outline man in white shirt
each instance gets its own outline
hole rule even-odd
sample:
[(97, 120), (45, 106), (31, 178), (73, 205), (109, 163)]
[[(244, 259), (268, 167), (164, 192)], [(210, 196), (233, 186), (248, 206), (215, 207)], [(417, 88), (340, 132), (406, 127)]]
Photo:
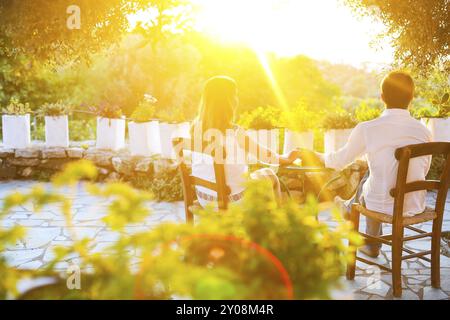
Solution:
[[(411, 116), (408, 109), (414, 95), (415, 86), (412, 78), (404, 72), (395, 71), (387, 75), (381, 83), (381, 98), (386, 105), (386, 109), (379, 118), (358, 124), (352, 132), (346, 145), (338, 151), (324, 154), (317, 154), (327, 167), (340, 170), (361, 156), (365, 156), (368, 162), (369, 172), (367, 179), (362, 181), (360, 189), (353, 200), (346, 203), (349, 209), (353, 201), (363, 203), (370, 210), (392, 215), (394, 199), (390, 196), (389, 192), (395, 185), (397, 175), (398, 163), (394, 156), (395, 149), (408, 145), (431, 142), (431, 133), (422, 123)], [(404, 211), (404, 216), (412, 216), (423, 212), (425, 208), (426, 191), (411, 192), (405, 196)], [(430, 167), (431, 156), (411, 159), (407, 181), (424, 180)], [(377, 237), (382, 234), (382, 225), (371, 218), (366, 218), (367, 225), (366, 233)], [(378, 256), (381, 244), (363, 247), (360, 251), (372, 257)]]

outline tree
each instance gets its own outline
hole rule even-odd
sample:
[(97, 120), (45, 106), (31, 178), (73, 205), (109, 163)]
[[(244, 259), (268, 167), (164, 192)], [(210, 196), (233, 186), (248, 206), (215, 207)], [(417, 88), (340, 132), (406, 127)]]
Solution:
[[(121, 42), (130, 30), (129, 19), (131, 14), (142, 11), (150, 14), (145, 16), (147, 22), (137, 26), (135, 33), (140, 33), (145, 35), (135, 47), (147, 48), (150, 43), (154, 52), (168, 35), (188, 26), (188, 7), (180, 11), (180, 6), (187, 6), (186, 0), (134, 0), (130, 1), (120, 0), (56, 0), (49, 2), (45, 0), (1, 0), (0, 7), (0, 105), (4, 105), (13, 96), (28, 102), (35, 108), (43, 103), (57, 99), (63, 99), (85, 104), (92, 103), (100, 99), (94, 95), (95, 89), (88, 83), (81, 89), (80, 84), (87, 82), (82, 77), (87, 75), (92, 57), (100, 54), (104, 60), (109, 53), (115, 65), (123, 65), (114, 73), (106, 73), (102, 83), (108, 84), (105, 94), (115, 93), (121, 99), (131, 96), (126, 91), (137, 89), (128, 87), (127, 81), (121, 78), (137, 74), (130, 71), (133, 67), (133, 53), (121, 52)], [(153, 59), (152, 63), (153, 67), (163, 65), (163, 60), (157, 61)], [(141, 94), (147, 88), (140, 88), (136, 93)], [(128, 102), (128, 105), (135, 103), (136, 97)], [(117, 59), (113, 59), (117, 52), (121, 55)], [(72, 73), (66, 71), (70, 68), (74, 69)]]
[(52, 61), (65, 62), (69, 59), (74, 59), (86, 57), (90, 54), (119, 41), (129, 27), (128, 16), (142, 10), (156, 10), (159, 14), (155, 15), (149, 25), (162, 35), (166, 26), (171, 26), (181, 19), (174, 8), (186, 4), (186, 0), (56, 0), (52, 1), (42, 0), (1, 0), (0, 5), (0, 11), (1, 31), (10, 41), (9, 51), (14, 53), (19, 52), (24, 52), (38, 58)]
[(57, 74), (46, 66), (30, 56), (23, 53), (13, 53), (8, 50), (9, 46), (8, 40), (0, 31), (0, 107), (6, 105), (13, 96), (23, 102), (28, 102), (33, 109), (46, 102), (52, 101), (59, 98), (60, 88), (57, 82)]
[(387, 27), (386, 35), (392, 37), (392, 43), (396, 49), (396, 59), (404, 65), (425, 72), (429, 70), (435, 65), (441, 65), (448, 73), (450, 70), (450, 63), (449, 59), (450, 55), (450, 0), (345, 0), (355, 11), (362, 15), (370, 15), (379, 18)]
[(175, 33), (183, 32), (187, 30), (191, 27), (193, 5), (191, 4), (189, 0), (167, 0), (163, 1), (159, 0), (146, 0), (150, 5), (151, 9), (149, 13), (152, 17), (149, 21), (139, 22), (134, 30), (146, 36), (147, 40), (155, 47), (159, 43), (167, 39), (167, 34), (172, 35)]

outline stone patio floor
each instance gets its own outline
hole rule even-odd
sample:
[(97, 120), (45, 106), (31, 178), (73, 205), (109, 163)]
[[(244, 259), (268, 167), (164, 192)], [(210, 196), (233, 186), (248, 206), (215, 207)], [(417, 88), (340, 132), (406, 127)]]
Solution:
[[(52, 247), (56, 245), (66, 245), (71, 243), (71, 239), (63, 218), (56, 207), (50, 207), (37, 214), (32, 212), (31, 208), (21, 207), (5, 217), (0, 223), (4, 227), (16, 225), (27, 226), (27, 233), (24, 240), (9, 248), (1, 254), (6, 256), (11, 266), (26, 269), (41, 268), (52, 258)], [(75, 193), (67, 191), (74, 200), (73, 206), (74, 216), (74, 230), (78, 237), (85, 237), (94, 238), (96, 242), (96, 249), (100, 250), (115, 240), (117, 234), (107, 229), (101, 219), (105, 215), (107, 203), (105, 200), (100, 201), (86, 193), (80, 186)], [(441, 254), (441, 289), (433, 289), (430, 285), (430, 272), (429, 263), (418, 259), (407, 260), (403, 265), (403, 299), (450, 299), (450, 258)], [(390, 274), (359, 263), (354, 281), (348, 281), (342, 276), (343, 290), (336, 291), (335, 298), (367, 299), (371, 300), (384, 299), (393, 299)], [(162, 222), (184, 222), (184, 211), (182, 202), (176, 203), (151, 203), (153, 213), (143, 223), (126, 228), (128, 232), (147, 230)], [(35, 182), (23, 181), (0, 182), (0, 200), (13, 191), (24, 191), (29, 190)], [(408, 244), (411, 249), (430, 249), (430, 240), (419, 239)], [(450, 195), (447, 199), (446, 213), (444, 217), (443, 230), (450, 230)], [(387, 264), (390, 253), (390, 247), (383, 245), (382, 254), (376, 261)], [(332, 220), (330, 215), (325, 212), (321, 215), (321, 220), (333, 227), (336, 223)], [(427, 231), (431, 231), (431, 223), (424, 223), (418, 227)], [(436, 193), (428, 193), (428, 201), (433, 204)], [(66, 263), (58, 266), (63, 271), (70, 262), (70, 258)], [(385, 225), (384, 232), (389, 234), (390, 228)], [(364, 218), (360, 226), (364, 229)]]

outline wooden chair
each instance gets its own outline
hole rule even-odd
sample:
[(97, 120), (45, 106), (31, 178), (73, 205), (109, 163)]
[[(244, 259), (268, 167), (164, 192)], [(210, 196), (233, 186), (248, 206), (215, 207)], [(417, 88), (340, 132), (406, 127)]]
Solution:
[(190, 168), (187, 162), (185, 151), (196, 152), (203, 153), (207, 144), (203, 143), (201, 150), (196, 151), (198, 148), (191, 139), (181, 138), (176, 138), (171, 141), (176, 154), (179, 169), (182, 181), (184, 199), (186, 222), (189, 223), (194, 223), (194, 211), (201, 208), (198, 202), (195, 187), (200, 186), (216, 192), (219, 211), (228, 209), (229, 198), (231, 190), (226, 183), (224, 161), (226, 154), (223, 147), (221, 155), (208, 154), (213, 157), (213, 162), (215, 177), (215, 182), (211, 182), (197, 177), (192, 176)]
[[(394, 200), (393, 216), (371, 211), (359, 204), (353, 204), (350, 215), (350, 219), (355, 229), (359, 231), (359, 219), (361, 214), (383, 223), (392, 224), (392, 234), (375, 237), (359, 232), (369, 243), (382, 243), (392, 246), (391, 268), (376, 263), (357, 256), (355, 251), (353, 262), (347, 266), (347, 279), (352, 280), (355, 276), (356, 260), (372, 265), (376, 265), (383, 270), (392, 272), (393, 293), (394, 297), (400, 297), (402, 293), (401, 268), (402, 261), (413, 258), (418, 258), (431, 263), (431, 285), (436, 288), (440, 288), (440, 241), (444, 210), (450, 179), (450, 143), (439, 143), (435, 142), (405, 146), (395, 151), (395, 157), (399, 162), (396, 184), (395, 188), (391, 189), (390, 193)], [(436, 181), (420, 181), (406, 182), (410, 159), (422, 156), (443, 154), (446, 160), (440, 180)], [(424, 213), (411, 217), (403, 217), (404, 198), (407, 193), (422, 190), (438, 190), (435, 209), (427, 208)], [(420, 239), (431, 236), (431, 251), (415, 252), (402, 246), (404, 242)], [(412, 226), (427, 221), (433, 221), (432, 232), (426, 232)], [(414, 235), (404, 237), (404, 228), (414, 231)], [(402, 251), (406, 251), (407, 255), (402, 255)], [(424, 256), (431, 254), (431, 259)]]

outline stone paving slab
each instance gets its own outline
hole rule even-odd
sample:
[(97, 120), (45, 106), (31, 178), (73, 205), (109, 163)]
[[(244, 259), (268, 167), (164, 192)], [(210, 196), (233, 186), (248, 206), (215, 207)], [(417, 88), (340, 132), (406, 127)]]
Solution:
[[(19, 225), (26, 226), (28, 231), (24, 240), (8, 247), (6, 251), (2, 253), (12, 266), (26, 269), (41, 268), (53, 257), (52, 247), (57, 246), (72, 245), (72, 231), (79, 237), (88, 237), (94, 239), (96, 244), (93, 248), (93, 252), (103, 250), (117, 239), (118, 234), (108, 229), (101, 220), (106, 212), (107, 202), (91, 196), (81, 187), (73, 189), (65, 188), (64, 193), (74, 199), (74, 224), (73, 228), (68, 228), (56, 205), (47, 207), (42, 213), (36, 214), (28, 207), (20, 207), (2, 221), (0, 225), (4, 227)], [(441, 254), (441, 289), (431, 288), (429, 264), (416, 258), (403, 262), (403, 300), (434, 299), (450, 299), (450, 258)], [(348, 281), (342, 276), (342, 288), (336, 292), (335, 297), (345, 299), (360, 299), (365, 300), (392, 299), (391, 274), (376, 269), (358, 262), (355, 281)], [(163, 222), (184, 223), (184, 211), (183, 202), (176, 203), (149, 203), (153, 213), (140, 224), (135, 224), (126, 228), (126, 232), (137, 232), (150, 229)], [(0, 200), (13, 191), (26, 192), (36, 183), (28, 181), (9, 181), (0, 183)], [(446, 212), (444, 216), (443, 230), (450, 230), (450, 195), (447, 200)], [(388, 264), (390, 260), (390, 248), (383, 245), (381, 256), (375, 261)], [(415, 249), (429, 249), (430, 241), (421, 240), (411, 243), (410, 248)], [(321, 215), (321, 221), (326, 221), (332, 228), (334, 224), (330, 214), (324, 211)], [(79, 257), (73, 256), (56, 267), (62, 271), (67, 267), (70, 261), (75, 261)], [(430, 192), (427, 199), (431, 204), (435, 200), (436, 194)], [(425, 223), (418, 226), (422, 229), (427, 230), (431, 228), (431, 223)], [(361, 231), (365, 229), (365, 222), (362, 218), (361, 225)], [(389, 228), (384, 228), (385, 232), (390, 232)]]

